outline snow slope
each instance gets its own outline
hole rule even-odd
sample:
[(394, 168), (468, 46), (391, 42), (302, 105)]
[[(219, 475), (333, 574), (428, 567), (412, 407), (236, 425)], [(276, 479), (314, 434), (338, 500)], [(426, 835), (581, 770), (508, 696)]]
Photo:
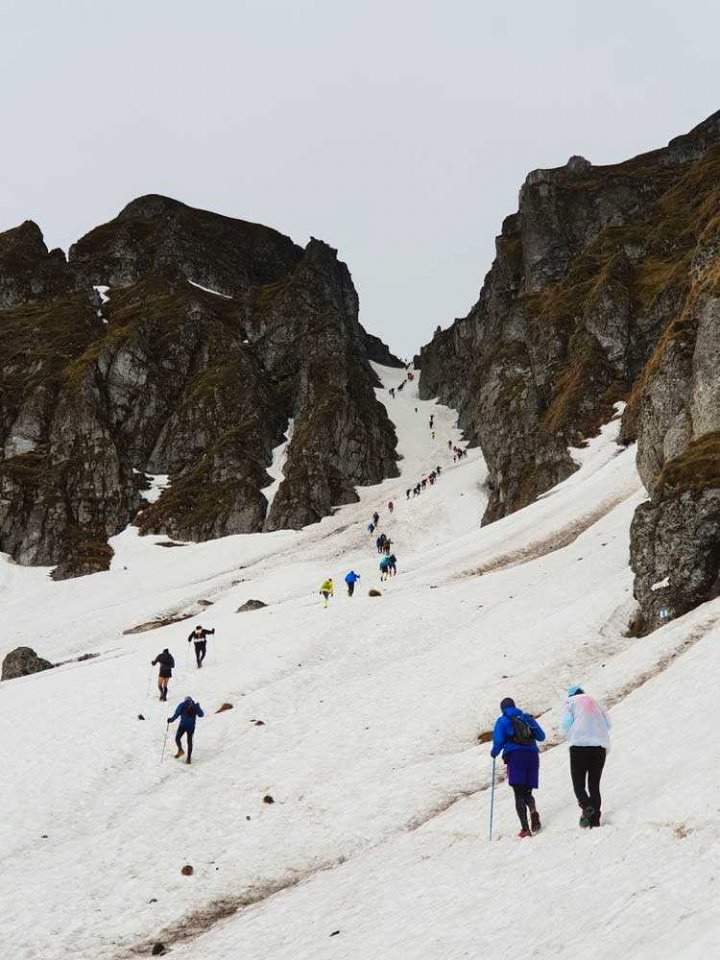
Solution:
[[(640, 641), (623, 636), (634, 607), (627, 558), (629, 521), (643, 495), (631, 451), (616, 447), (617, 421), (577, 454), (580, 470), (529, 508), (481, 530), (486, 470), (478, 450), (454, 465), (447, 444), (460, 442), (453, 410), (419, 399), (409, 383), (394, 399), (378, 390), (398, 430), (401, 477), (358, 491), (360, 500), (309, 528), (169, 548), (165, 537), (139, 538), (133, 528), (115, 538), (112, 569), (89, 578), (53, 583), (43, 570), (0, 564), (0, 592), (8, 625), (1, 654), (22, 643), (57, 661), (94, 651), (99, 657), (1, 685), (4, 816), (0, 822), (0, 921), (4, 957), (45, 959), (136, 956), (160, 939), (180, 958), (471, 958), (688, 957), (711, 955), (718, 949), (716, 772), (720, 749), (711, 736), (697, 743), (687, 735), (690, 716), (711, 716), (717, 698), (709, 678), (717, 675), (720, 604), (710, 604)], [(539, 836), (520, 842), (507, 786), (497, 787), (495, 843), (486, 841), (491, 761), (477, 734), (489, 731), (505, 694), (537, 714), (549, 734), (538, 801), (546, 826)], [(570, 682), (581, 682), (612, 707), (614, 746), (605, 769), (605, 826), (589, 833), (578, 830), (564, 747), (556, 736), (559, 700)], [(167, 716), (187, 692), (203, 704), (192, 767), (161, 756)], [(375, 507), (398, 555), (399, 577), (380, 587), (375, 546), (365, 527)], [(168, 705), (157, 702), (150, 660), (166, 645), (178, 661)], [(193, 668), (186, 639), (196, 621), (217, 628), (202, 672)], [(439, 463), (443, 477), (418, 497), (406, 501), (405, 490)], [(324, 611), (316, 590), (328, 574), (336, 580), (337, 595)], [(351, 566), (363, 576), (352, 600), (339, 587)], [(123, 630), (181, 615), (193, 618), (127, 636)], [(377, 367), (386, 388), (400, 383), (405, 372)], [(239, 616), (237, 607), (252, 597), (270, 606)], [(435, 440), (427, 424), (435, 413)], [(224, 701), (234, 709), (214, 714)]]

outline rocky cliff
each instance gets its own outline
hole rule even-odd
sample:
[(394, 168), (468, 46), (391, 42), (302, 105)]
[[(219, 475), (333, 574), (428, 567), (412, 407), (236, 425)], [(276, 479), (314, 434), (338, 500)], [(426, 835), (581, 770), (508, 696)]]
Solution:
[(639, 509), (633, 523), (631, 557), (641, 612), (636, 628), (643, 633), (720, 592), (720, 376), (720, 286), (720, 114), (715, 114), (688, 134), (672, 141), (668, 146), (617, 165), (596, 167), (581, 157), (572, 157), (564, 168), (531, 172), (520, 192), (518, 212), (506, 218), (496, 242), (496, 258), (471, 313), (437, 334), (421, 352), (421, 393), (457, 406), (468, 437), (483, 448), (489, 470), (490, 498), (486, 523), (522, 507), (576, 469), (568, 448), (581, 443), (609, 419), (616, 401), (627, 401), (622, 428), (623, 443), (637, 442), (639, 471), (651, 498)]
[[(0, 548), (24, 563), (56, 564), (56, 578), (106, 569), (112, 554), (107, 539), (135, 519), (141, 531), (194, 540), (313, 522), (356, 495), (353, 487), (397, 474), (394, 430), (372, 391), (377, 381), (367, 359), (366, 336), (358, 321), (358, 299), (348, 270), (329, 246), (313, 239), (304, 250), (275, 230), (187, 207), (166, 197), (151, 196), (132, 201), (115, 220), (95, 229), (71, 247), (67, 262), (61, 251), (48, 252), (38, 227), (29, 222), (0, 236), (0, 365), (3, 374), (0, 401)], [(272, 481), (265, 470), (292, 416), (296, 422), (282, 483), (270, 510), (261, 489)], [(154, 474), (169, 474), (170, 485), (152, 504), (142, 497)]]

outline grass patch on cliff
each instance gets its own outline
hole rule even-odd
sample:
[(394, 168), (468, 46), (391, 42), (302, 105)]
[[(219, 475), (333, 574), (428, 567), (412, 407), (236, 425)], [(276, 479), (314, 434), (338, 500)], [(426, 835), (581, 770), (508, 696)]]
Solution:
[(676, 492), (690, 489), (695, 490), (720, 487), (720, 430), (705, 435), (692, 441), (684, 453), (665, 463), (658, 478), (658, 486), (661, 491), (669, 490)]

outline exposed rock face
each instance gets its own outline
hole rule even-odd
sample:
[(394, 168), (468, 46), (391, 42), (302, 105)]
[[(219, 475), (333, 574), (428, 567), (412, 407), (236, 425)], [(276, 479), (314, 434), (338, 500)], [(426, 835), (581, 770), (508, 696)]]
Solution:
[[(610, 417), (614, 401), (628, 400), (622, 427), (623, 442), (638, 441), (638, 468), (652, 498), (639, 512), (633, 525), (632, 558), (644, 631), (658, 625), (660, 607), (676, 615), (709, 598), (717, 588), (718, 554), (700, 528), (712, 531), (717, 508), (715, 491), (720, 485), (720, 457), (710, 455), (708, 438), (720, 429), (720, 216), (720, 114), (715, 114), (694, 130), (662, 149), (614, 166), (597, 167), (576, 156), (564, 168), (531, 172), (521, 190), (518, 213), (506, 218), (496, 244), (496, 258), (470, 315), (435, 336), (420, 354), (422, 397), (435, 396), (460, 409), (461, 423), (471, 441), (481, 445), (489, 467), (490, 500), (485, 523), (523, 506), (576, 469), (567, 447), (580, 443)], [(673, 568), (668, 588), (652, 589)]]
[(46, 670), (54, 667), (52, 663), (38, 656), (32, 648), (26, 647), (18, 647), (6, 655), (3, 661), (1, 679), (4, 681)]
[(397, 368), (404, 368), (405, 364), (391, 352), (385, 343), (379, 338), (367, 332), (361, 325), (361, 330), (368, 359), (371, 361), (385, 366)]
[(45, 299), (62, 294), (73, 288), (72, 275), (61, 250), (48, 251), (39, 227), (33, 221), (26, 221), (21, 225), (0, 235), (0, 310), (20, 304)]
[[(113, 222), (95, 229), (71, 248), (69, 260), (48, 254), (37, 226), (29, 223), (0, 236), (0, 358), (4, 390), (0, 402), (0, 548), (24, 563), (58, 564), (53, 576), (61, 578), (107, 569), (113, 552), (106, 542), (137, 515), (141, 532), (195, 540), (313, 522), (355, 496), (354, 486), (397, 474), (394, 431), (372, 390), (376, 379), (368, 361), (351, 274), (329, 246), (313, 240), (305, 251), (274, 230), (194, 209), (167, 198), (151, 196), (132, 201)], [(270, 517), (262, 489), (272, 481), (265, 469), (292, 416), (297, 428)], [(143, 501), (147, 474), (169, 474), (171, 483), (153, 504)], [(97, 295), (92, 286), (109, 287), (109, 298)]]

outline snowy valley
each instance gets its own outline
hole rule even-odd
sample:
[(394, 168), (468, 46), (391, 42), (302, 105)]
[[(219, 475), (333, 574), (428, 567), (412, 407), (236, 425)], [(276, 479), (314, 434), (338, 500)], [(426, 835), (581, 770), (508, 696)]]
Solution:
[[(455, 960), (459, 958), (701, 958), (720, 952), (717, 772), (720, 748), (712, 735), (690, 736), (691, 720), (712, 726), (720, 661), (720, 600), (711, 601), (640, 640), (626, 633), (636, 609), (628, 560), (630, 522), (646, 494), (636, 469), (636, 447), (618, 444), (619, 412), (584, 447), (570, 450), (579, 470), (519, 511), (480, 528), (487, 501), (486, 468), (478, 448), (454, 464), (448, 443), (464, 445), (454, 409), (418, 397), (416, 380), (391, 397), (406, 371), (373, 365), (383, 384), (375, 391), (397, 432), (400, 476), (357, 490), (360, 498), (305, 529), (243, 534), (168, 548), (168, 536), (140, 536), (133, 526), (112, 538), (113, 560), (109, 571), (54, 583), (45, 569), (1, 560), (0, 586), (6, 625), (2, 654), (23, 643), (62, 666), (2, 684), (4, 803), (0, 908), (1, 955), (16, 960), (117, 960), (150, 954), (159, 942), (172, 957), (211, 960)], [(502, 781), (496, 786), (494, 838), (487, 840), (492, 761), (485, 741), (506, 695), (539, 718), (547, 733), (537, 796), (545, 827), (529, 841), (519, 841), (510, 792)], [(558, 719), (565, 689), (578, 682), (607, 705), (613, 724), (601, 830), (580, 831)], [(172, 735), (162, 755), (167, 716), (187, 693), (203, 704), (191, 767), (172, 759)], [(376, 547), (366, 525), (375, 509), (398, 557), (398, 577), (380, 584)], [(166, 646), (177, 660), (167, 704), (158, 701), (153, 658)], [(203, 670), (196, 669), (186, 637), (197, 622), (215, 629)], [(405, 492), (438, 464), (442, 477), (416, 498)], [(340, 587), (351, 567), (362, 575), (352, 599)], [(337, 591), (325, 610), (317, 589), (330, 575)], [(280, 480), (283, 446), (274, 455), (273, 486)], [(263, 610), (236, 612), (250, 598), (268, 604)]]

